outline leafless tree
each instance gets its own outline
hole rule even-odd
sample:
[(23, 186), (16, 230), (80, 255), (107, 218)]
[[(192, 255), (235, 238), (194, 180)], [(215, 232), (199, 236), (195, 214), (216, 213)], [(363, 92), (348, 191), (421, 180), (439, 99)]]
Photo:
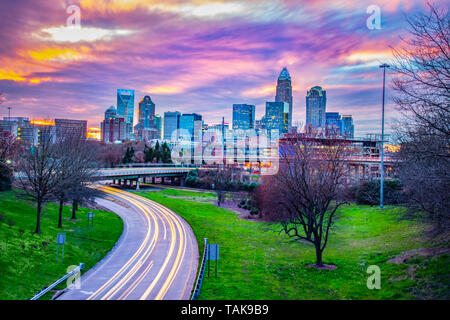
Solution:
[(55, 196), (59, 202), (59, 212), (58, 227), (62, 229), (62, 214), (64, 202), (72, 198), (74, 204), (72, 210), (72, 219), (76, 219), (76, 214), (78, 202), (85, 197), (85, 194), (90, 194), (90, 189), (86, 189), (86, 185), (91, 182), (94, 172), (95, 174), (94, 163), (92, 156), (94, 146), (88, 143), (81, 137), (77, 135), (66, 135), (55, 146), (60, 164), (58, 168), (58, 172), (59, 182), (54, 192)]
[(333, 220), (339, 207), (345, 203), (345, 195), (347, 195), (348, 179), (349, 170), (344, 161), (350, 154), (352, 150), (346, 141), (334, 137), (322, 138), (316, 138), (311, 135), (305, 134), (298, 138), (287, 140), (280, 144), (280, 166), (279, 171), (274, 177), (267, 179), (263, 183), (265, 203), (261, 208), (264, 218), (273, 221), (280, 222), (282, 226), (281, 232), (285, 232), (290, 237), (311, 243), (315, 246), (316, 256), (316, 267), (323, 267), (322, 254), (328, 242), (330, 229), (333, 224)]
[(428, 219), (435, 223), (435, 231), (441, 232), (449, 230), (450, 205), (449, 201), (450, 171), (450, 43), (450, 21), (448, 9), (439, 9), (429, 4), (430, 9), (428, 14), (421, 13), (408, 19), (411, 37), (404, 41), (405, 47), (393, 50), (396, 57), (394, 87), (396, 94), (394, 100), (403, 116), (396, 128), (396, 134), (401, 146), (400, 155), (402, 162), (399, 173), (405, 189), (410, 197), (410, 209), (414, 212), (425, 212)]
[(43, 136), (38, 146), (25, 150), (20, 157), (18, 168), (18, 180), (27, 197), (36, 203), (37, 207), (37, 217), (35, 233), (41, 233), (40, 221), (43, 204), (52, 199), (53, 194), (57, 188), (60, 181), (58, 174), (60, 171), (60, 163), (57, 157), (57, 151), (54, 145), (51, 141), (50, 137)]

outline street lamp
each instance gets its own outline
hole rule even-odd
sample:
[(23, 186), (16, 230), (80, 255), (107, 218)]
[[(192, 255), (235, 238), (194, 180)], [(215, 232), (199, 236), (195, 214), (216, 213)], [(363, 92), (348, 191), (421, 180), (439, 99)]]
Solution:
[(383, 196), (384, 174), (384, 120), (385, 98), (385, 78), (386, 68), (389, 68), (390, 66), (386, 64), (382, 64), (379, 68), (383, 68), (383, 85), (382, 106), (382, 126), (381, 147), (381, 171), (380, 192), (380, 208), (383, 208)]

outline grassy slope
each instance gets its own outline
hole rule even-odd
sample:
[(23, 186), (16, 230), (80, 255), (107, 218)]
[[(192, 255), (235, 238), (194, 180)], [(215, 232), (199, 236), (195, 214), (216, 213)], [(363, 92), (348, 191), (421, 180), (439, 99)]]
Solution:
[[(121, 235), (123, 228), (122, 220), (115, 214), (104, 211), (92, 210), (95, 214), (94, 227), (88, 227), (87, 215), (88, 209), (80, 208), (77, 214), (78, 221), (73, 221), (69, 219), (63, 219), (63, 230), (57, 228), (57, 221), (58, 207), (51, 202), (44, 210), (41, 222), (42, 235), (33, 234), (36, 218), (35, 209), (28, 203), (16, 199), (15, 192), (1, 192), (0, 197), (0, 213), (5, 214), (6, 219), (0, 223), (0, 299), (29, 299), (40, 290), (65, 274), (68, 266), (77, 265), (81, 262), (85, 263), (85, 271), (92, 267), (108, 253)], [(62, 232), (66, 233), (66, 242), (64, 256), (64, 264), (56, 264), (56, 234)], [(70, 217), (71, 214), (66, 206), (64, 213), (64, 217)], [(12, 227), (6, 223), (10, 220), (15, 221)], [(44, 247), (43, 242), (47, 242), (49, 244)]]
[[(268, 224), (242, 220), (233, 212), (219, 208), (207, 203), (200, 203), (172, 198), (178, 191), (165, 190), (160, 192), (141, 192), (140, 194), (156, 201), (172, 209), (186, 219), (192, 227), (198, 240), (200, 253), (203, 252), (203, 238), (208, 238), (210, 243), (219, 243), (221, 252), (219, 266), (218, 279), (210, 278), (204, 282), (199, 299), (399, 299), (439, 297), (448, 299), (449, 267), (450, 260), (448, 255), (427, 261), (423, 258), (412, 261), (420, 269), (416, 271), (414, 280), (406, 279), (394, 282), (388, 279), (408, 275), (408, 264), (386, 264), (387, 260), (403, 251), (428, 245), (418, 234), (426, 227), (414, 222), (398, 220), (398, 214), (401, 208), (387, 207), (383, 210), (374, 207), (350, 205), (342, 209), (324, 254), (324, 262), (339, 266), (335, 271), (324, 270), (320, 271), (304, 266), (314, 262), (315, 254), (311, 244), (291, 241), (286, 235), (271, 231)], [(366, 284), (368, 275), (366, 272), (368, 265), (377, 264), (381, 269), (381, 290), (368, 290)], [(193, 193), (179, 196), (198, 196)]]

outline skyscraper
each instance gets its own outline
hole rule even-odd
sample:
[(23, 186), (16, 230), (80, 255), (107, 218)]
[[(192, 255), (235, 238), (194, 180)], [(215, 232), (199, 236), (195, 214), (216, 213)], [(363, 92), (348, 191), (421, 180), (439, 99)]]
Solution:
[(118, 117), (124, 118), (125, 122), (127, 125), (127, 133), (129, 137), (133, 137), (132, 131), (133, 127), (134, 115), (134, 90), (130, 90), (118, 89), (117, 92), (117, 113)]
[(341, 134), (342, 132), (342, 124), (341, 115), (337, 112), (326, 112), (326, 127), (329, 131), (331, 134), (331, 132), (335, 134)]
[(266, 130), (278, 130), (279, 134), (283, 133), (287, 133), (289, 130), (289, 104), (285, 102), (266, 102), (265, 124)]
[(291, 78), (289, 73), (286, 67), (284, 67), (279, 76), (277, 81), (276, 92), (275, 102), (284, 102), (288, 103), (289, 107), (288, 116), (288, 132), (292, 125), (293, 100), (292, 93), (292, 89)]
[(354, 138), (354, 128), (353, 119), (351, 115), (343, 115), (342, 118), (342, 135), (347, 138)]
[(162, 115), (156, 114), (155, 117), (155, 126), (157, 130), (158, 134), (158, 139), (161, 139), (162, 137), (162, 124), (163, 120), (161, 116)]
[(171, 141), (172, 133), (176, 130), (180, 128), (180, 119), (181, 113), (177, 111), (173, 112), (165, 112), (164, 115), (164, 140)]
[(138, 104), (138, 124), (134, 128), (135, 134), (135, 138), (140, 140), (144, 140), (146, 141), (158, 138), (158, 134), (157, 130), (155, 126), (155, 105), (149, 96), (145, 96)]
[(255, 127), (255, 106), (253, 105), (241, 104), (233, 104), (233, 129), (241, 129), (245, 130), (252, 129)]
[(117, 113), (115, 108), (112, 106), (105, 111), (105, 117), (104, 121), (100, 124), (101, 130), (101, 140), (106, 143), (113, 143), (117, 141), (127, 140), (126, 127), (127, 129), (124, 119), (125, 118), (117, 117)]
[(155, 127), (155, 122), (154, 124), (155, 114), (155, 104), (154, 104), (149, 96), (145, 96), (139, 103), (138, 108), (138, 120), (140, 124), (142, 124), (144, 129), (156, 128)]
[[(195, 129), (201, 128), (200, 129), (201, 132), (202, 124), (202, 116), (198, 114), (194, 113), (190, 114), (184, 114), (180, 117), (180, 121), (179, 128), (188, 130), (192, 137), (196, 134)], [(198, 127), (199, 123), (201, 125)]]
[(306, 125), (310, 125), (314, 128), (325, 128), (326, 122), (326, 91), (319, 86), (315, 86), (310, 89), (307, 93), (306, 100)]

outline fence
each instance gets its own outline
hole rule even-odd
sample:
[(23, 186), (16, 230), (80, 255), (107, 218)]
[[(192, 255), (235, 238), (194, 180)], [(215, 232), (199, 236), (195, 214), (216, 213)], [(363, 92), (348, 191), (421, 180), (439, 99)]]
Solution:
[(208, 256), (208, 239), (204, 237), (204, 243), (205, 241), (204, 248), (203, 256), (202, 260), (199, 274), (195, 286), (194, 291), (192, 295), (191, 300), (195, 300), (198, 298), (202, 284), (205, 269), (206, 265), (206, 260)]
[(84, 268), (84, 264), (82, 263), (80, 263), (78, 267), (77, 267), (71, 272), (66, 274), (66, 275), (59, 279), (48, 287), (41, 291), (29, 300), (37, 300), (48, 292), (60, 283), (65, 280), (69, 277), (78, 272), (80, 272), (80, 270)]

